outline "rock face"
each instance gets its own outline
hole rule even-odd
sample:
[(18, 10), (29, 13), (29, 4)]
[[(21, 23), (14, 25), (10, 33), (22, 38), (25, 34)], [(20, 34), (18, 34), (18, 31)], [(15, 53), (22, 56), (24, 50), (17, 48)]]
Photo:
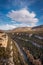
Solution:
[(10, 55), (12, 57), (9, 57), (9, 63), (10, 61), (9, 65), (14, 65), (13, 58), (13, 52), (12, 48), (13, 50), (12, 42), (11, 40), (10, 47), (10, 52), (11, 50)]
[(5, 47), (7, 47), (8, 37), (5, 33), (0, 32), (0, 46)]
[[(2, 48), (6, 48), (4, 49), (5, 51), (5, 52), (3, 56), (4, 57), (5, 57), (7, 58), (2, 58), (2, 63), (4, 63), (4, 65), (8, 64), (9, 61), (9, 65), (14, 65), (13, 58), (13, 53), (12, 49), (13, 49), (12, 45), (12, 41), (10, 39), (10, 44), (9, 42), (10, 46), (9, 48), (10, 52), (9, 55), (7, 51), (8, 47), (7, 49), (8, 43), (8, 41), (9, 39), (7, 34), (3, 32), (0, 32), (0, 47)], [(10, 56), (9, 58), (6, 57)], [(4, 51), (3, 50), (3, 52), (4, 52)], [(5, 55), (6, 56), (4, 56), (4, 55)]]

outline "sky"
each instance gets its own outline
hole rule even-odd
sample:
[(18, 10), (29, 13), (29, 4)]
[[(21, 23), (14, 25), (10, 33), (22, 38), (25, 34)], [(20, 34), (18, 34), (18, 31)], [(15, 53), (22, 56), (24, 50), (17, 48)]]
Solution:
[(26, 27), (24, 26), (28, 27), (32, 27), (40, 25), (43, 25), (43, 0), (0, 0), (0, 29), (5, 30), (7, 30), (19, 27)]

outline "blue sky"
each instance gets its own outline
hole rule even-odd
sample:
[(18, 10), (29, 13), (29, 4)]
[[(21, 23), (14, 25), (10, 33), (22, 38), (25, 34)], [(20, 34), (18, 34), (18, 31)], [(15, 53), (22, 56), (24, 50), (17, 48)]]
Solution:
[(0, 29), (6, 30), (11, 29), (18, 27), (22, 27), (26, 26), (30, 27), (31, 25), (31, 27), (43, 24), (43, 0), (0, 0)]

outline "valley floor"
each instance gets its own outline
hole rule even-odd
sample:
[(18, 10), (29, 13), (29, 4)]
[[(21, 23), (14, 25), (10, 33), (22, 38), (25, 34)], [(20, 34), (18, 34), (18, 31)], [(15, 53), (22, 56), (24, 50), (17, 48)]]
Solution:
[[(15, 34), (10, 33), (12, 34), (7, 33), (5, 34), (3, 34), (1, 38), (1, 35), (0, 38), (5, 39), (3, 40), (6, 41), (7, 40), (7, 42), (5, 42), (4, 47), (3, 44), (4, 42), (2, 42), (2, 46), (0, 46), (0, 65), (43, 65), (43, 40), (41, 39), (40, 41), (42, 42), (39, 43), (39, 38), (36, 38), (35, 35), (31, 34), (23, 33), (17, 33), (19, 34), (15, 33), (17, 34), (13, 33)], [(34, 40), (38, 40), (38, 41), (34, 41)], [(2, 37), (3, 37), (4, 38), (2, 38)]]

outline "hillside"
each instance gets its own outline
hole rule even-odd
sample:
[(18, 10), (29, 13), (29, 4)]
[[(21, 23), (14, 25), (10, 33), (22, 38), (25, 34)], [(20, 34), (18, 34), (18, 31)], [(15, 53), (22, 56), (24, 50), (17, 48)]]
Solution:
[(39, 31), (43, 31), (43, 25), (38, 26), (34, 27), (33, 26), (32, 30)]
[(39, 25), (41, 26), (29, 27), (21, 27), (15, 28), (11, 30), (0, 30), (0, 33), (7, 32), (11, 33), (14, 32), (24, 32), (35, 31), (42, 31), (43, 33), (43, 25)]
[(34, 31), (43, 31), (43, 25), (39, 25), (41, 26), (31, 27), (20, 27), (7, 31), (10, 32), (23, 32)]
[(0, 29), (0, 33), (3, 33), (5, 31), (1, 30)]
[(22, 32), (31, 31), (31, 27), (20, 27), (16, 28), (12, 30), (8, 31), (11, 32)]

